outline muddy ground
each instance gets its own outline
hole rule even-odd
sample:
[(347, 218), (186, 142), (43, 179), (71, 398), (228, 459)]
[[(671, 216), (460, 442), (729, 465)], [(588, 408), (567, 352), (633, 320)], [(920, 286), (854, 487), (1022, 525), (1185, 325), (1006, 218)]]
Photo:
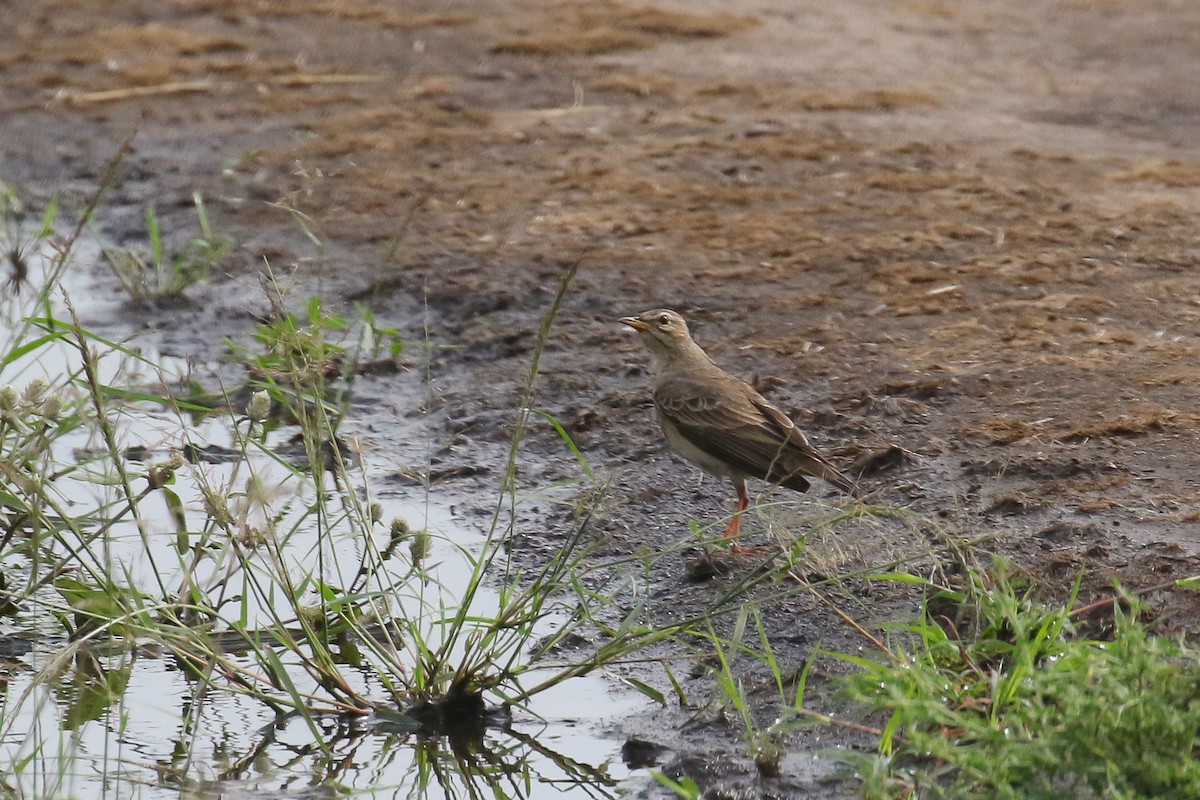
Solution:
[[(1086, 568), (1085, 597), (1100, 597), (1114, 578), (1143, 589), (1200, 571), (1198, 245), (1194, 222), (1200, 201), (1200, 5), (1186, 0), (1055, 0), (1034, 4), (924, 0), (669, 2), (266, 0), (50, 1), (0, 9), (0, 178), (34, 201), (58, 193), (77, 211), (125, 140), (130, 148), (97, 216), (97, 231), (111, 244), (145, 247), (142, 208), (153, 203), (177, 244), (195, 232), (192, 192), (202, 192), (216, 228), (235, 237), (239, 247), (187, 308), (130, 310), (130, 318), (167, 352), (217, 358), (223, 335), (243, 335), (267, 307), (257, 276), (267, 262), (300, 302), (315, 291), (337, 308), (363, 302), (412, 340), (439, 343), (427, 388), (418, 371), (363, 381), (359, 415), (377, 461), (419, 469), (431, 439), (446, 492), (490, 505), (538, 323), (568, 266), (581, 263), (545, 353), (537, 403), (560, 420), (611, 487), (590, 528), (610, 557), (680, 543), (690, 520), (717, 522), (733, 494), (667, 454), (649, 412), (647, 359), (616, 317), (665, 304), (682, 310), (713, 357), (796, 415), (815, 442), (843, 463), (898, 446), (866, 479), (878, 502), (911, 509), (957, 538), (984, 536), (1050, 591), (1062, 591)], [(840, 737), (792, 739), (781, 779), (757, 779), (733, 723), (685, 724), (695, 707), (626, 726), (672, 749), (660, 762), (752, 793), (823, 797), (835, 792), (804, 754)], [(871, 522), (812, 538), (808, 551), (818, 574), (857, 569), (930, 549), (920, 532), (892, 522)], [(814, 645), (853, 645), (853, 636), (818, 602), (801, 595), (767, 608), (783, 661), (795, 668)], [(649, 591), (663, 611), (709, 601), (740, 573), (686, 585), (680, 553), (657, 564)], [(535, 487), (580, 474), (575, 459), (547, 425), (528, 439), (522, 485)], [(842, 502), (825, 488), (810, 503), (758, 514), (744, 529), (752, 544), (827, 514)], [(520, 537), (529, 558), (556, 546), (571, 513), (548, 502), (531, 504)], [(855, 614), (870, 625), (912, 608), (914, 598), (877, 587), (846, 587)], [(1196, 628), (1195, 600), (1175, 591), (1151, 596), (1166, 628)], [(300, 232), (289, 208), (309, 216), (321, 248)], [(797, 497), (764, 489), (763, 502)], [(769, 715), (772, 694), (754, 694)]]

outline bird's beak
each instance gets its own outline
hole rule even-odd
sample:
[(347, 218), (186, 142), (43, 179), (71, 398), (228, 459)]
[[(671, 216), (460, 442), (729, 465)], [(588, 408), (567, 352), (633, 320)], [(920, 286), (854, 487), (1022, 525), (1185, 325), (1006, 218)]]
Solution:
[(648, 329), (649, 325), (636, 317), (624, 317), (619, 319), (619, 322), (636, 330), (641, 331)]

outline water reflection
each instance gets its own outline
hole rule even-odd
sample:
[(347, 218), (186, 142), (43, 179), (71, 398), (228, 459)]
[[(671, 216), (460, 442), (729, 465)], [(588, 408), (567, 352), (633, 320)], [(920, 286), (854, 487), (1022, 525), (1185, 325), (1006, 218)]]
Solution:
[[(6, 709), (12, 710), (0, 748), (0, 762), (24, 764), (12, 779), (13, 796), (100, 796), (108, 787), (122, 797), (312, 797), (356, 795), (403, 798), (487, 798), (615, 797), (617, 781), (629, 774), (619, 759), (619, 744), (569, 720), (541, 720), (528, 710), (498, 710), (443, 720), (442, 730), (431, 730), (412, 716), (384, 710), (368, 715), (275, 715), (251, 698), (218, 689), (168, 657), (114, 641), (97, 646), (86, 642), (42, 641), (34, 644), (34, 660), (45, 666), (39, 675), (26, 663), (0, 687)], [(572, 710), (605, 708), (611, 714), (632, 708), (632, 700), (610, 697), (608, 686), (598, 678), (583, 678), (556, 688), (572, 697)], [(564, 708), (562, 698), (547, 697), (544, 708)]]
[(262, 729), (256, 741), (239, 755), (224, 753), (229, 765), (211, 780), (174, 781), (165, 776), (163, 785), (179, 788), (184, 796), (301, 796), (369, 792), (372, 797), (413, 798), (545, 798), (565, 795), (601, 798), (616, 797), (615, 781), (605, 767), (579, 762), (539, 744), (537, 737), (512, 727), (489, 727), (477, 736), (459, 735), (434, 736), (409, 731), (387, 732), (388, 722), (342, 717), (319, 720), (324, 747), (316, 745), (306, 723), (296, 720)]

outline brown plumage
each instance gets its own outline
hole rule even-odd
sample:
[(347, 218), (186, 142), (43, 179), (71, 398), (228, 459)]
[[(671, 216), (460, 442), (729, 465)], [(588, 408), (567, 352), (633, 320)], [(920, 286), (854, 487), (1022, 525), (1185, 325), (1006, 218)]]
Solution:
[(808, 478), (815, 475), (850, 495), (857, 495), (855, 484), (810, 444), (792, 420), (744, 381), (720, 370), (691, 338), (685, 319), (670, 309), (657, 309), (619, 320), (636, 330), (654, 358), (657, 374), (654, 391), (654, 402), (660, 426), (674, 450), (712, 475), (730, 478), (738, 493), (737, 509), (724, 535), (735, 539), (739, 532), (741, 515), (749, 503), (745, 482), (750, 476), (802, 492), (810, 487)]

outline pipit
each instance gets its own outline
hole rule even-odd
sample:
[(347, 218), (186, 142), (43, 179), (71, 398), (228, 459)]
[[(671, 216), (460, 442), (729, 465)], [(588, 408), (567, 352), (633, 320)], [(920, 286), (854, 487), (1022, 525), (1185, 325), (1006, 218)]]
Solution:
[(810, 487), (808, 476), (818, 477), (850, 495), (857, 495), (855, 484), (812, 446), (792, 420), (744, 381), (721, 370), (691, 338), (685, 319), (670, 309), (656, 309), (631, 317), (620, 318), (620, 322), (636, 330), (655, 361), (656, 375), (653, 398), (659, 424), (673, 449), (711, 475), (730, 478), (738, 494), (736, 510), (724, 533), (734, 552), (743, 551), (737, 542), (742, 514), (749, 505), (745, 479), (753, 477), (804, 493)]

